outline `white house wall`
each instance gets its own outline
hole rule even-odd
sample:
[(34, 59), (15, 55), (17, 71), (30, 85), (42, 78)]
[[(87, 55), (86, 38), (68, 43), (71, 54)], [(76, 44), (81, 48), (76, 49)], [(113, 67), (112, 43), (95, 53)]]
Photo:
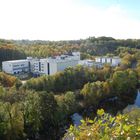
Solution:
[(7, 73), (12, 74), (13, 74), (13, 68), (12, 64), (11, 64), (8, 62), (2, 62), (2, 70)]
[(12, 74), (23, 72), (28, 72), (29, 67), (28, 63), (29, 62), (25, 60), (24, 62), (24, 60), (22, 61), (18, 60), (20, 61), (6, 61), (2, 63), (2, 67), (3, 71), (7, 73)]
[(76, 60), (70, 60), (72, 61), (61, 62), (57, 63), (57, 71), (62, 71), (67, 68), (69, 67), (73, 67), (77, 65), (78, 65), (78, 61)]
[(47, 60), (40, 60), (40, 72), (41, 74), (45, 74), (48, 75), (48, 64)]
[(51, 63), (49, 63), (49, 74), (52, 75), (56, 73), (57, 71), (57, 63), (53, 62)]
[(40, 74), (51, 75), (56, 73), (57, 72), (62, 71), (68, 67), (73, 67), (77, 65), (80, 59), (80, 52), (73, 52), (72, 54), (68, 54), (54, 57), (52, 57), (44, 59), (39, 59), (35, 58), (35, 59), (31, 57), (27, 57), (27, 59), (22, 60), (18, 60), (6, 61), (2, 63), (2, 69), (7, 73), (14, 74), (22, 72), (30, 72), (34, 74)]

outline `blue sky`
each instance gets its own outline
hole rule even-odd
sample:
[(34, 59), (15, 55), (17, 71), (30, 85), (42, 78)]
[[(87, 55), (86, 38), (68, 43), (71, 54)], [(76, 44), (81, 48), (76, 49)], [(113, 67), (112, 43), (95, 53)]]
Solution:
[(130, 15), (131, 16), (135, 17), (136, 18), (140, 18), (140, 0), (78, 0), (79, 3), (85, 4), (93, 6), (97, 6), (100, 7), (105, 8), (109, 7), (113, 5), (119, 5), (120, 7), (125, 9)]
[(140, 11), (140, 0), (79, 0), (79, 2), (91, 5), (96, 5), (104, 7), (109, 7), (107, 6), (119, 4), (120, 5), (124, 8), (128, 9), (129, 10), (133, 10), (131, 11), (135, 10), (133, 11), (138, 10)]
[(31, 39), (54, 40), (68, 40), (75, 39), (86, 38), (90, 36), (110, 36), (116, 38), (125, 38), (123, 39), (132, 38), (140, 38), (140, 32), (139, 28), (140, 24), (140, 0), (0, 0), (0, 38), (11, 39)]

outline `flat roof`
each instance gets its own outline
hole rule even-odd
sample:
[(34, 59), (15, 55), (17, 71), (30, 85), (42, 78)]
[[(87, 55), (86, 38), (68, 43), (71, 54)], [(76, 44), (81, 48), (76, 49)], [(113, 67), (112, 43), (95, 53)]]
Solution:
[(120, 57), (118, 56), (109, 57), (105, 56), (98, 56), (94, 58), (109, 58), (112, 59), (110, 58), (115, 59), (120, 59)]
[(20, 60), (15, 60), (3, 61), (4, 62), (14, 63), (23, 62), (28, 62), (28, 60), (24, 59)]

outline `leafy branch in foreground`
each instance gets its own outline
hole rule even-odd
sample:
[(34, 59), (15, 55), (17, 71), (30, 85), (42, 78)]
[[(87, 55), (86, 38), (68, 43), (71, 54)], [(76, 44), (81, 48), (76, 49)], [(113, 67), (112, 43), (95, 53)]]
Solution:
[[(69, 139), (72, 140), (72, 139), (79, 140), (122, 140), (131, 139), (136, 140), (140, 139), (140, 115), (134, 120), (129, 116), (131, 116), (131, 112), (127, 113), (129, 114), (124, 114), (122, 115), (120, 114), (114, 117), (106, 113), (105, 113), (103, 109), (97, 111), (97, 118), (96, 116), (94, 120), (85, 119), (87, 120), (82, 120), (82, 125), (78, 127), (72, 126), (71, 125), (63, 140)], [(138, 110), (133, 110), (133, 115), (134, 113), (134, 111), (138, 113)]]

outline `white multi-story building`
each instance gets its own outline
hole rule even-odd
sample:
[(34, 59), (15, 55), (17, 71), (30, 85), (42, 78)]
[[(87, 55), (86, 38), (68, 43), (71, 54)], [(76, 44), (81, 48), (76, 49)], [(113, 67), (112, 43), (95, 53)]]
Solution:
[(121, 63), (121, 59), (118, 57), (113, 57), (112, 62), (111, 61), (112, 66), (117, 66)]
[(50, 75), (55, 74), (57, 72), (62, 71), (68, 67), (73, 67), (77, 65), (80, 59), (80, 52), (72, 52), (72, 53), (59, 56), (52, 57), (44, 59), (39, 59), (30, 57), (26, 57), (28, 58), (24, 60), (18, 60), (6, 61), (2, 63), (3, 72), (4, 70), (6, 73), (15, 74), (23, 72), (30, 72), (34, 74), (36, 74), (43, 75), (41, 74)]
[(48, 74), (49, 74), (51, 75), (56, 73), (57, 72), (63, 71), (65, 69), (69, 67), (73, 67), (77, 65), (78, 65), (78, 63), (80, 60), (80, 52), (72, 52), (74, 53), (59, 56), (53, 57), (47, 59), (48, 63)]
[(41, 74), (49, 75), (49, 70), (48, 72), (49, 66), (49, 64), (47, 59), (40, 59), (39, 68), (40, 66), (40, 74), (43, 75)]
[(79, 61), (79, 65), (80, 65), (84, 66), (89, 67), (102, 68), (103, 66), (103, 64), (99, 62), (94, 62), (96, 61), (88, 59), (86, 60), (81, 60)]
[(29, 70), (29, 64), (28, 60), (13, 60), (9, 61), (3, 61), (2, 64), (2, 70), (7, 73), (12, 74), (18, 74), (23, 72), (27, 73)]
[(104, 64), (110, 64), (112, 66), (117, 66), (121, 63), (121, 59), (118, 57), (96, 57), (95, 60), (95, 62), (98, 62)]
[(29, 71), (33, 73), (39, 73), (40, 69), (40, 59), (35, 58), (31, 58), (31, 56), (29, 60), (29, 56), (27, 59), (29, 62)]
[(102, 63), (102, 61), (101, 57), (96, 57), (95, 60), (95, 62)]

